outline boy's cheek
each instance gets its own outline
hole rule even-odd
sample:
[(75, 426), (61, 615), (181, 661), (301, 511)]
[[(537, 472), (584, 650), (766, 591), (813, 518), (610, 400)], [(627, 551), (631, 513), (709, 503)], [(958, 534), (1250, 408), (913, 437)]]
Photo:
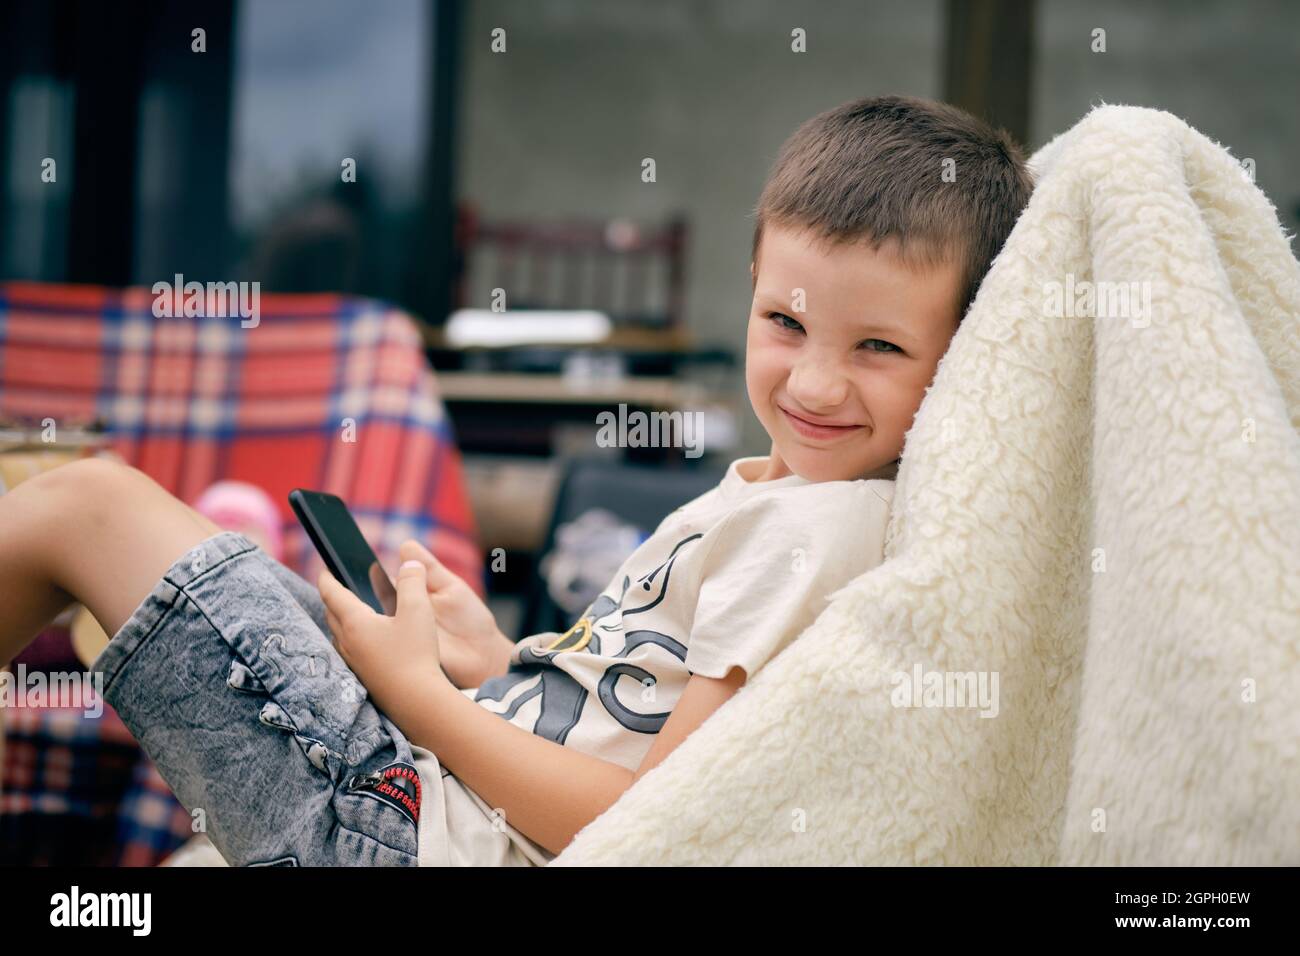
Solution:
[(890, 442), (896, 441), (901, 446), (903, 436), (910, 427), (924, 395), (924, 389), (908, 388), (875, 389), (864, 395), (864, 401), (871, 416), (872, 438)]
[(757, 409), (761, 404), (765, 404), (765, 396), (770, 394), (777, 378), (768, 369), (760, 357), (751, 352), (747, 359), (745, 380), (748, 396), (752, 404)]
[(749, 351), (746, 361), (746, 378), (752, 398), (756, 394), (770, 394), (789, 373), (788, 365), (783, 361), (779, 351), (760, 346)]

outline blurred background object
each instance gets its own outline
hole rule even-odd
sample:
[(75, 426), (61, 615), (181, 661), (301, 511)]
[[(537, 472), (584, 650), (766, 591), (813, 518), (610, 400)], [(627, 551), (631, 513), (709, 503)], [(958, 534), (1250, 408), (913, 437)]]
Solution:
[(284, 560), (283, 535), (279, 509), (274, 501), (262, 488), (249, 482), (235, 481), (217, 481), (208, 487), (192, 504), (195, 510), (222, 528), (243, 534), (271, 557), (279, 561)]

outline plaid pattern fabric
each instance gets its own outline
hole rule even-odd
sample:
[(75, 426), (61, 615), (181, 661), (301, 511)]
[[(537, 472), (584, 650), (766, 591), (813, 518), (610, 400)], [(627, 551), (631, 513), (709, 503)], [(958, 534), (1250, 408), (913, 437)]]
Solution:
[(116, 713), (107, 705), (99, 718), (86, 717), (80, 708), (47, 705), (6, 709), (5, 789), (0, 817), (0, 864), (140, 866), (156, 865), (191, 836), (191, 817), (172, 795), (150, 760), (143, 755)]
[(454, 437), (413, 324), (406, 314), (372, 301), (330, 295), (262, 296), (259, 325), (244, 329), (237, 318), (154, 318), (150, 290), (0, 283), (0, 416), (63, 420), (105, 418), (115, 451), (187, 503), (218, 479), (243, 480), (262, 487), (278, 503), (286, 536), (285, 564), (313, 581), (322, 564), (288, 507), (287, 494), (296, 485), (330, 492), (343, 497), (380, 559), (391, 567), (401, 540), (414, 536), (484, 595), (487, 582)]
[[(370, 300), (331, 295), (262, 295), (257, 326), (242, 328), (239, 317), (155, 318), (151, 290), (0, 282), (0, 417), (67, 422), (103, 418), (114, 451), (190, 504), (217, 480), (244, 480), (267, 490), (281, 511), (286, 564), (313, 582), (322, 563), (286, 502), (294, 486), (328, 491), (343, 497), (382, 562), (394, 569), (401, 540), (415, 537), (484, 596), (486, 573), (453, 433), (411, 319), (398, 310)], [(83, 820), (90, 829), (112, 819), (119, 841), (118, 863), (156, 862), (157, 848), (189, 829), (189, 819), (161, 786), (142, 755), (120, 768), (118, 742), (112, 718), (68, 718), (53, 708), (8, 714), (4, 782), (0, 790), (0, 829), (7, 839), (42, 830), (41, 815), (52, 813), (71, 840), (79, 831), (67, 819)], [(111, 794), (94, 791), (92, 780), (109, 771), (124, 778), (116, 817), (102, 811)]]

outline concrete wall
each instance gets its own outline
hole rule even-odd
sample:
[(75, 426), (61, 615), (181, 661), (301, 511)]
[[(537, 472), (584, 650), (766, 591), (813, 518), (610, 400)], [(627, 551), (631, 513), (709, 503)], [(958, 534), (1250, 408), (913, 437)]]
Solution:
[[(1300, 227), (1300, 28), (1300, 5), (1290, 0), (1151, 0), (1138, 4), (1108, 0), (1084, 4), (1063, 0), (1039, 0), (1031, 136), (1038, 146), (1071, 125), (1095, 104), (1106, 103), (1153, 107), (1173, 113), (1230, 150), (1235, 157), (1255, 159), (1257, 184), (1272, 200), (1290, 233)], [(1093, 28), (1106, 29), (1106, 53), (1093, 53), (1090, 48)]]

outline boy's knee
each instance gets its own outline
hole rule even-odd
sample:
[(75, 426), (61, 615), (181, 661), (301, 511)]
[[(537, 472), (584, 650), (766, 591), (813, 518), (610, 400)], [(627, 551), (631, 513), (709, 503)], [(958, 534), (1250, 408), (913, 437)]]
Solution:
[(22, 487), (30, 484), (31, 505), (52, 518), (67, 518), (74, 515), (82, 521), (131, 514), (133, 507), (157, 491), (158, 486), (148, 476), (133, 467), (110, 459), (85, 458), (54, 468), (23, 483)]
[(101, 503), (120, 503), (121, 498), (137, 486), (139, 473), (132, 467), (110, 459), (100, 458), (84, 458), (49, 470), (31, 479), (33, 490), (39, 489), (46, 494), (64, 495), (73, 501), (88, 504)]

